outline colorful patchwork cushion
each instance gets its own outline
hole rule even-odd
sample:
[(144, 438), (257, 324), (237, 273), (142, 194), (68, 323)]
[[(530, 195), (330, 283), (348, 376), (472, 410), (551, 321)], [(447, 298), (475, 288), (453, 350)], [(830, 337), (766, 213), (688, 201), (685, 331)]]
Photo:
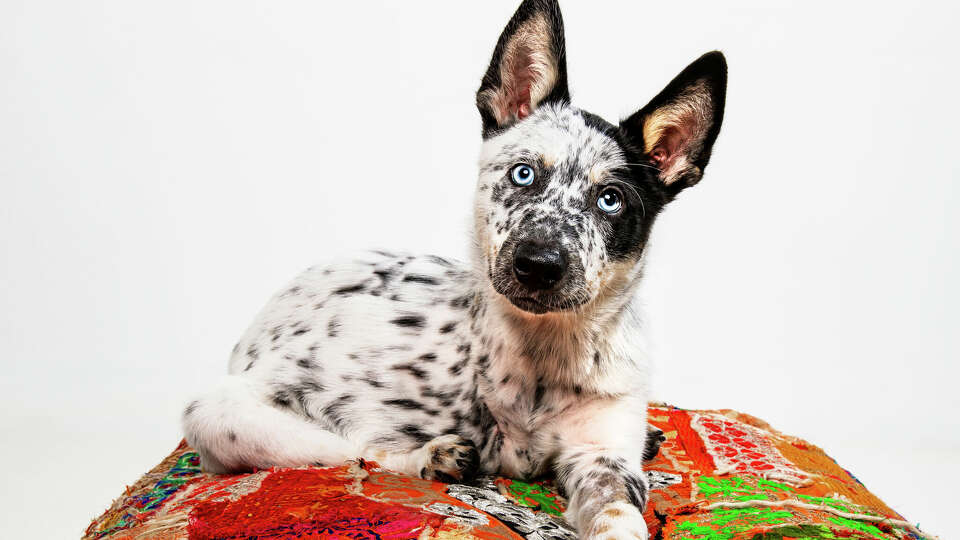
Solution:
[[(197, 454), (183, 441), (172, 454), (130, 488), (88, 527), (84, 538), (141, 539), (339, 538), (362, 539), (571, 539), (577, 536), (561, 518), (566, 503), (550, 479), (526, 482), (487, 476), (470, 485), (438, 483), (393, 473), (369, 461), (358, 460), (341, 466), (275, 469), (237, 475), (212, 475), (201, 473)], [(650, 406), (649, 422), (667, 436), (658, 455), (645, 465), (652, 492), (645, 516), (653, 538), (694, 540), (834, 538), (881, 539), (929, 538), (868, 491), (859, 481), (812, 444), (782, 434), (757, 418), (730, 410), (696, 411), (664, 406)]]

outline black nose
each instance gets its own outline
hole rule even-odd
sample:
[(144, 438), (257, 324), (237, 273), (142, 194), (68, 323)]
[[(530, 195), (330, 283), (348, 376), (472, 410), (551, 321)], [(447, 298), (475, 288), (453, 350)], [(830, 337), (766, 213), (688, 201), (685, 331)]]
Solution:
[(558, 246), (545, 245), (529, 241), (523, 241), (517, 247), (514, 253), (514, 273), (519, 282), (533, 290), (542, 290), (549, 289), (562, 279), (567, 269), (567, 259), (565, 251)]

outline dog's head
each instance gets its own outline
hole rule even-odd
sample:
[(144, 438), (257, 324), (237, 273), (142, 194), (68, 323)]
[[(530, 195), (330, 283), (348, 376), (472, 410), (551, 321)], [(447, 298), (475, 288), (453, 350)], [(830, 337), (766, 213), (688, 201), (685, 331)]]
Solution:
[(495, 290), (516, 307), (537, 314), (578, 309), (610, 297), (623, 296), (639, 276), (643, 251), (655, 217), (681, 190), (699, 182), (723, 120), (727, 67), (722, 53), (710, 52), (692, 63), (661, 91), (649, 104), (616, 125), (569, 105), (562, 16), (555, 0), (524, 0), (502, 33), (476, 98), (484, 126), (475, 220), (478, 256)]

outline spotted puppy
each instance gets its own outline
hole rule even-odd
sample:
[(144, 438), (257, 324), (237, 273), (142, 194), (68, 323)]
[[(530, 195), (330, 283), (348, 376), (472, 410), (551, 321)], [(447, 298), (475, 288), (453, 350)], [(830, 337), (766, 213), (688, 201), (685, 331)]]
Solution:
[(339, 463), (361, 455), (399, 472), (449, 482), (466, 482), (479, 472), (526, 478), (554, 471), (569, 498), (568, 520), (589, 538), (648, 538), (641, 512), (647, 500), (647, 483), (641, 468), (645, 446), (648, 370), (634, 293), (642, 274), (645, 244), (657, 214), (683, 189), (699, 182), (722, 122), (727, 68), (720, 52), (708, 53), (690, 65), (646, 106), (616, 126), (569, 104), (562, 18), (555, 0), (525, 0), (503, 31), (477, 95), (483, 138), (476, 194), (472, 265), (465, 265), (440, 257), (375, 252), (349, 263), (310, 268), (272, 299), (233, 350), (227, 377), (209, 393), (188, 404), (182, 418), (186, 436), (208, 472), (225, 472), (280, 466)]

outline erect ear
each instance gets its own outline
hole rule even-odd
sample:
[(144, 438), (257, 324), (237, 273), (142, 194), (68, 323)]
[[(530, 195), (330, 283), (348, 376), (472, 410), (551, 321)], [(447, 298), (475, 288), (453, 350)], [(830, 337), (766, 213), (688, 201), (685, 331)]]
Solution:
[(524, 0), (503, 31), (499, 39), (490, 64), (477, 93), (477, 103), (483, 122), (483, 136), (487, 137), (530, 115), (537, 107), (546, 103), (569, 101), (564, 45), (564, 35), (562, 17), (556, 0)]
[(726, 61), (721, 52), (713, 51), (702, 56), (687, 67), (647, 105), (620, 123), (621, 128), (628, 138), (638, 146), (648, 161), (659, 169), (660, 179), (675, 192), (695, 184), (700, 180), (710, 157), (712, 148), (721, 127), (724, 110), (727, 75)]

